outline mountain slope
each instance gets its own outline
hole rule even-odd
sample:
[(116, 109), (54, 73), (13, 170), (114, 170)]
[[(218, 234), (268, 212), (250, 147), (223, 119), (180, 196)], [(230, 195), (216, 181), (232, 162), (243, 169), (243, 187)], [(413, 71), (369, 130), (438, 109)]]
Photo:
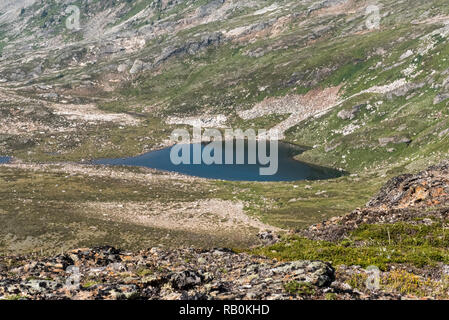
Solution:
[[(369, 168), (400, 167), (409, 165), (412, 170), (443, 158), (448, 146), (447, 131), (448, 63), (446, 57), (448, 48), (447, 5), (444, 1), (412, 2), (383, 1), (378, 3), (380, 17), (379, 28), (368, 28), (373, 17), (366, 11), (370, 4), (363, 1), (252, 1), (243, 3), (236, 1), (143, 1), (75, 1), (65, 4), (49, 1), (30, 1), (16, 2), (3, 8), (0, 38), (3, 48), (0, 68), (3, 90), (12, 89), (16, 94), (36, 99), (36, 103), (59, 102), (66, 104), (92, 103), (108, 112), (130, 112), (147, 118), (155, 117), (169, 123), (183, 123), (187, 117), (225, 116), (227, 126), (248, 126), (277, 127), (284, 131), (286, 140), (315, 148), (303, 155), (303, 159), (356, 172)], [(66, 28), (66, 21), (72, 14), (64, 12), (70, 4), (80, 9), (80, 30)], [(63, 158), (77, 158), (76, 149), (70, 149)], [(169, 135), (158, 131), (158, 144)], [(45, 136), (33, 137), (41, 144), (47, 144)], [(138, 145), (133, 153), (144, 152), (143, 145)], [(39, 149), (33, 159), (46, 157)], [(86, 147), (87, 137), (80, 137), (82, 147)], [(103, 152), (93, 152), (90, 157), (98, 156)], [(12, 153), (6, 144), (3, 152)], [(331, 98), (326, 90), (334, 90)], [(175, 121), (166, 121), (175, 115)]]
[[(0, 155), (13, 156), (12, 163), (0, 166), (1, 218), (10, 231), (2, 236), (4, 250), (33, 250), (37, 243), (49, 250), (61, 244), (94, 246), (106, 242), (135, 250), (147, 233), (153, 235), (145, 241), (174, 246), (183, 243), (204, 246), (209, 236), (226, 224), (217, 212), (206, 218), (207, 235), (201, 230), (172, 230), (159, 222), (150, 230), (135, 221), (116, 221), (119, 217), (108, 212), (134, 212), (143, 207), (145, 214), (152, 215), (149, 205), (176, 214), (178, 206), (203, 215), (204, 204), (189, 208), (196, 198), (238, 202), (229, 208), (238, 208), (229, 215), (241, 217), (241, 210), (266, 224), (283, 229), (300, 229), (322, 220), (349, 212), (362, 205), (390, 178), (400, 173), (415, 172), (448, 157), (449, 49), (449, 4), (445, 1), (379, 1), (375, 3), (355, 0), (285, 1), (258, 0), (246, 1), (201, 0), (153, 1), (148, 0), (106, 1), (79, 0), (75, 1), (23, 0), (0, 4)], [(141, 169), (91, 167), (79, 164), (95, 158), (132, 156), (167, 146), (173, 128), (188, 128), (192, 121), (215, 127), (280, 129), (286, 141), (310, 147), (297, 158), (313, 163), (345, 170), (349, 175), (325, 181), (263, 184), (210, 181), (178, 176), (174, 177)], [(257, 245), (257, 229), (233, 234), (238, 225), (233, 225), (210, 242), (241, 246)], [(77, 232), (65, 233), (67, 223)], [(11, 246), (19, 237), (21, 246)], [(24, 226), (31, 218), (34, 224)]]

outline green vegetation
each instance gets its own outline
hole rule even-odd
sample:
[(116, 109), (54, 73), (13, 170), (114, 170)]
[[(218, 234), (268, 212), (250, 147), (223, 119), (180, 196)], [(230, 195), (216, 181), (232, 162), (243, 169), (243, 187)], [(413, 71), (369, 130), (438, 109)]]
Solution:
[(285, 290), (291, 294), (302, 295), (300, 296), (307, 295), (313, 295), (315, 292), (315, 287), (309, 283), (303, 282), (292, 281), (284, 285)]
[(364, 205), (388, 178), (372, 175), (355, 177), (345, 176), (340, 178), (321, 181), (307, 181), (272, 183), (237, 182), (221, 181), (213, 183), (222, 191), (216, 195), (225, 200), (240, 200), (246, 204), (246, 212), (259, 218), (266, 223), (279, 227), (289, 229), (300, 229), (312, 224), (337, 216), (343, 215), (355, 209)]
[(402, 223), (395, 224), (369, 225), (362, 225), (350, 234), (347, 239), (337, 242), (315, 241), (295, 236), (286, 238), (281, 243), (265, 248), (257, 249), (253, 252), (284, 260), (302, 260), (300, 259), (331, 261), (335, 266), (342, 265), (359, 265), (363, 267), (374, 265), (384, 270), (391, 264), (407, 264), (419, 267), (430, 266), (435, 266), (439, 263), (449, 263), (449, 254), (447, 250), (449, 234), (443, 223), (435, 223), (431, 225), (413, 225)]
[(3, 49), (6, 45), (6, 43), (2, 41), (0, 41), (0, 56), (2, 56), (2, 53)]
[[(172, 247), (182, 246), (187, 244), (204, 247), (225, 245), (229, 247), (246, 247), (251, 238), (240, 239), (232, 236), (204, 234), (151, 227), (125, 220), (110, 219), (108, 210), (88, 209), (85, 204), (90, 203), (99, 205), (110, 202), (125, 205), (132, 202), (149, 203), (156, 201), (163, 204), (179, 205), (184, 202), (213, 197), (213, 191), (210, 184), (198, 181), (187, 183), (181, 179), (177, 181), (173, 179), (157, 179), (157, 173), (152, 174), (155, 179), (139, 182), (125, 176), (134, 172), (126, 168), (115, 168), (116, 178), (101, 175), (71, 174), (56, 171), (52, 173), (50, 168), (36, 171), (30, 170), (10, 169), (2, 167), (0, 171), (0, 223), (3, 227), (0, 237), (0, 254), (23, 253), (54, 254), (71, 248), (96, 246), (106, 244), (126, 249), (134, 250), (161, 245)], [(137, 173), (149, 173), (143, 169), (136, 168)]]
[[(447, 299), (448, 293), (449, 282), (447, 278), (443, 277), (438, 281), (428, 278), (420, 276), (402, 269), (403, 270), (393, 270), (381, 276), (379, 282), (380, 290), (387, 292), (392, 292), (419, 298), (432, 296), (441, 299)], [(367, 289), (366, 284), (369, 275), (365, 273), (355, 273), (345, 282), (352, 287), (362, 291)]]
[(76, 136), (68, 141), (66, 133), (56, 133), (49, 135), (46, 134), (36, 137), (43, 142), (32, 148), (28, 148), (25, 150), (17, 150), (14, 154), (18, 157), (30, 161), (72, 161), (89, 160), (101, 158), (111, 158), (127, 156), (138, 155), (155, 148), (165, 140), (169, 138), (173, 129), (169, 126), (164, 125), (159, 118), (146, 117), (141, 119), (140, 125), (135, 126), (131, 126), (112, 124), (107, 123), (93, 126), (87, 126), (77, 132)]
[(87, 281), (83, 283), (82, 284), (81, 286), (86, 289), (87, 289), (96, 285), (101, 284), (101, 282), (100, 281), (90, 280), (91, 281)]
[(5, 300), (13, 301), (18, 300), (22, 300), (27, 298), (26, 296), (18, 295), (7, 295), (5, 298)]
[(141, 277), (144, 277), (152, 275), (154, 272), (153, 270), (145, 268), (143, 268), (139, 270), (135, 273)]
[[(297, 18), (305, 23), (288, 19), (279, 31), (269, 36), (256, 36), (250, 41), (224, 42), (206, 47), (194, 54), (187, 52), (175, 54), (158, 67), (125, 80), (112, 92), (94, 91), (91, 96), (106, 98), (97, 104), (104, 111), (137, 114), (145, 119), (140, 127), (120, 129), (102, 125), (82, 132), (78, 142), (67, 146), (63, 146), (64, 135), (39, 136), (37, 146), (31, 150), (14, 153), (19, 157), (31, 161), (76, 161), (98, 157), (116, 157), (139, 154), (156, 146), (167, 137), (172, 128), (162, 122), (165, 117), (171, 115), (185, 116), (204, 113), (222, 113), (229, 116), (228, 126), (237, 127), (273, 127), (288, 116), (271, 115), (248, 121), (241, 120), (236, 114), (237, 110), (250, 108), (267, 97), (283, 96), (287, 94), (303, 94), (311, 90), (341, 85), (343, 98), (349, 98), (330, 112), (318, 118), (312, 118), (287, 131), (286, 141), (314, 148), (299, 156), (301, 160), (326, 166), (341, 168), (351, 173), (381, 172), (387, 174), (417, 170), (446, 157), (449, 141), (446, 137), (436, 138), (447, 126), (447, 101), (433, 106), (433, 100), (438, 91), (428, 81), (434, 69), (438, 72), (432, 76), (435, 84), (442, 84), (445, 77), (439, 74), (449, 67), (449, 60), (445, 59), (449, 51), (449, 46), (444, 36), (432, 35), (433, 46), (427, 54), (415, 53), (423, 45), (423, 36), (440, 27), (435, 24), (409, 24), (415, 18), (421, 19), (423, 14), (430, 15), (438, 8), (439, 15), (449, 11), (448, 4), (441, 1), (424, 2), (415, 0), (409, 3), (415, 9), (407, 14), (396, 1), (386, 0), (382, 2), (382, 11), (389, 12), (382, 20), (382, 28), (369, 32), (347, 32), (358, 26), (363, 26), (364, 22), (360, 16), (353, 20), (343, 19), (338, 14)], [(226, 19), (179, 29), (173, 35), (161, 34), (147, 43), (144, 49), (133, 57), (151, 63), (168, 48), (180, 49), (193, 42), (201, 42), (204, 35), (258, 23), (268, 17), (248, 13), (276, 2), (266, 1), (258, 8), (237, 10)], [(150, 24), (161, 19), (176, 21), (197, 11), (206, 1), (187, 1), (162, 9), (161, 3), (147, 0), (125, 2), (115, 25), (124, 22), (146, 8), (153, 8)], [(99, 60), (95, 65), (81, 66), (65, 71), (59, 79), (53, 74), (42, 77), (49, 83), (66, 85), (75, 89), (82, 74), (102, 82), (102, 69), (109, 70), (124, 61), (121, 57), (110, 60)], [(385, 96), (372, 93), (358, 94), (371, 87), (384, 85), (405, 77), (413, 83), (427, 82), (403, 96)], [(98, 12), (114, 5), (100, 1), (79, 1), (74, 2), (84, 12)], [(49, 23), (64, 6), (56, 3), (33, 21), (33, 26)], [(360, 104), (364, 106), (353, 120), (343, 120), (336, 116), (338, 112)], [(71, 54), (56, 52), (44, 59), (44, 65), (49, 68), (61, 62), (61, 55), (71, 61)], [(379, 139), (392, 137), (409, 143), (390, 143), (381, 146)], [(302, 3), (291, 3), (290, 10), (300, 12), (306, 9)], [(400, 62), (400, 56), (410, 49), (414, 54)], [(402, 73), (411, 66), (416, 69), (409, 76)], [(270, 18), (283, 16), (283, 12), (271, 12)], [(140, 28), (142, 21), (138, 20), (130, 28)], [(317, 26), (327, 25), (326, 31), (315, 30)], [(146, 135), (150, 138), (140, 142), (139, 136)], [(149, 112), (143, 106), (155, 106)], [(60, 155), (53, 155), (59, 149), (64, 150)], [(313, 41), (303, 35), (313, 34)], [(260, 56), (252, 56), (254, 52), (263, 52)]]

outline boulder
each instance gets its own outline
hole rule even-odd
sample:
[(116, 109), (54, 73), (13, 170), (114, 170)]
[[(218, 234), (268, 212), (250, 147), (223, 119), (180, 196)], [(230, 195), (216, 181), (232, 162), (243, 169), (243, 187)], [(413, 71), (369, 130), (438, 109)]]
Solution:
[(181, 290), (185, 290), (190, 289), (202, 283), (204, 279), (204, 276), (200, 273), (196, 271), (192, 270), (187, 270), (177, 273), (176, 273), (172, 276), (171, 281), (172, 287), (175, 289)]
[(434, 99), (433, 104), (435, 105), (440, 103), (448, 99), (449, 99), (449, 93), (439, 93), (439, 95), (438, 93)]
[(144, 63), (141, 60), (137, 59), (134, 63), (131, 69), (130, 70), (130, 74), (136, 74), (142, 71), (144, 67)]
[(337, 115), (337, 117), (343, 120), (351, 120), (355, 118), (357, 113), (359, 112), (364, 105), (356, 105), (357, 106), (353, 106), (351, 109), (347, 110), (341, 110)]
[(335, 271), (330, 264), (324, 262), (318, 261), (314, 261), (300, 260), (302, 261), (297, 261), (286, 263), (276, 268), (272, 269), (273, 274), (284, 274), (293, 280), (300, 282), (310, 283), (311, 284), (320, 287), (329, 286), (335, 279)]

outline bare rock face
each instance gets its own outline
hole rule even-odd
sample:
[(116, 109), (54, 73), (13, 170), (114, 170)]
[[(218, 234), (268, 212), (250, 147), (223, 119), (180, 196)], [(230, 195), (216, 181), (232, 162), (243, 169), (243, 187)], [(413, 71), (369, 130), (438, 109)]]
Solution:
[(433, 102), (434, 105), (438, 104), (449, 99), (449, 93), (438, 93)]
[(219, 44), (225, 40), (221, 32), (216, 32), (204, 35), (199, 39), (194, 41), (190, 41), (180, 46), (172, 47), (165, 48), (160, 56), (156, 57), (153, 65), (157, 66), (163, 63), (171, 58), (182, 55), (187, 54), (193, 55), (206, 48), (210, 46), (214, 46)]
[(392, 136), (394, 137), (383, 137), (378, 139), (380, 147), (381, 146), (386, 146), (389, 144), (400, 144), (402, 143), (409, 144), (413, 141), (410, 138), (406, 137), (396, 136)]
[[(333, 241), (337, 241), (342, 239), (350, 232), (363, 224), (388, 223), (394, 223), (403, 221), (416, 223), (417, 218), (447, 219), (449, 215), (449, 162), (446, 161), (438, 165), (432, 166), (425, 170), (416, 174), (405, 174), (394, 178), (387, 182), (381, 189), (367, 204), (365, 208), (355, 210), (351, 213), (342, 217), (336, 217), (318, 224), (314, 225), (302, 232), (302, 235), (312, 239)], [(430, 208), (430, 210), (422, 210), (422, 208)]]
[(444, 162), (439, 165), (433, 166), (415, 175), (407, 174), (391, 179), (380, 191), (375, 197), (368, 202), (367, 208), (404, 208), (423, 205), (428, 206), (442, 205), (449, 203), (449, 162)]

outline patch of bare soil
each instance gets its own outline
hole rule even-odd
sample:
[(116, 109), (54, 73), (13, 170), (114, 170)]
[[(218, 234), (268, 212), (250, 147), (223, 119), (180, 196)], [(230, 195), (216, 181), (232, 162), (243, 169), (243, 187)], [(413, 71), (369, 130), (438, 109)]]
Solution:
[(449, 15), (440, 15), (433, 17), (422, 20), (413, 22), (413, 23), (418, 24), (449, 24)]
[(155, 201), (142, 203), (136, 202), (128, 202), (124, 203), (114, 202), (89, 202), (81, 205), (82, 211), (91, 215), (100, 216), (100, 219), (137, 224), (143, 226), (173, 230), (212, 234), (233, 233), (236, 235), (240, 233), (248, 233), (251, 229), (255, 229), (259, 231), (280, 231), (280, 229), (267, 225), (245, 214), (243, 208), (243, 203), (216, 199), (209, 199), (190, 202), (168, 203), (163, 203)]
[(312, 12), (312, 16), (324, 17), (327, 16), (331, 15), (333, 16), (341, 14), (346, 14), (350, 11), (354, 12), (355, 10), (356, 5), (355, 1), (351, 0), (342, 0), (340, 1), (335, 1), (335, 4), (334, 4), (330, 6), (325, 6), (322, 8)]
[(337, 86), (323, 89), (316, 89), (311, 91), (304, 95), (289, 95), (279, 98), (268, 98), (257, 104), (251, 109), (238, 112), (238, 114), (242, 119), (247, 120), (253, 119), (272, 114), (291, 114), (291, 116), (283, 122), (279, 124), (274, 128), (278, 130), (281, 140), (283, 137), (283, 133), (288, 129), (296, 125), (302, 121), (310, 117), (315, 116), (327, 111), (335, 106), (339, 104), (339, 93), (341, 86)]
[(52, 104), (51, 107), (55, 110), (55, 114), (63, 116), (70, 120), (76, 120), (88, 122), (113, 122), (118, 123), (124, 125), (137, 125), (140, 121), (130, 115), (121, 113), (107, 113), (100, 110), (94, 105), (87, 105), (65, 104)]

